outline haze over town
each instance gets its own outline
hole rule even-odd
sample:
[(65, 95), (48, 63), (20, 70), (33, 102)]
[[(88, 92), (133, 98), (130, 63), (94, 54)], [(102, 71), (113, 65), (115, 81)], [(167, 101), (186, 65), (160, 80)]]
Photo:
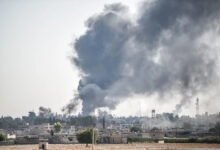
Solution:
[(39, 149), (73, 149), (122, 149), (191, 149), (212, 150), (220, 148), (220, 112), (219, 108), (220, 74), (220, 0), (86, 0), (5, 0), (0, 0), (0, 149), (24, 149), (28, 150)]

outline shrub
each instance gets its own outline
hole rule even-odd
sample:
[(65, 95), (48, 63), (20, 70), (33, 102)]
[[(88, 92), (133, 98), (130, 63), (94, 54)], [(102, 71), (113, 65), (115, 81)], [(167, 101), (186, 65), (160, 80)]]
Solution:
[(129, 143), (136, 142), (158, 142), (160, 140), (164, 140), (165, 143), (220, 143), (220, 137), (216, 137), (218, 136), (214, 137), (204, 137), (200, 138), (196, 137), (182, 138), (168, 138), (158, 139), (150, 138), (134, 137), (129, 137), (128, 140)]
[(0, 141), (5, 141), (6, 139), (6, 135), (5, 134), (0, 132)]
[[(93, 129), (94, 128), (89, 128), (85, 130), (77, 133), (77, 139), (79, 142), (80, 143), (86, 143), (88, 146), (88, 143), (92, 143)], [(94, 143), (96, 143), (98, 135), (97, 131), (94, 130)]]
[(130, 128), (130, 131), (133, 132), (142, 132), (142, 129), (140, 127), (134, 126)]
[(158, 139), (153, 138), (149, 138), (135, 137), (128, 137), (127, 141), (129, 142), (127, 143), (138, 142), (142, 143), (145, 142), (157, 142), (160, 140)]

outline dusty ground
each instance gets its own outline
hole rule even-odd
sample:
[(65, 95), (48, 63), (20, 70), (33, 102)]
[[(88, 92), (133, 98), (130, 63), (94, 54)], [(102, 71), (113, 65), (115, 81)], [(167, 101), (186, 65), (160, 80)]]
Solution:
[[(220, 144), (189, 144), (191, 143), (183, 144), (176, 143), (168, 144), (149, 143), (145, 143), (143, 144), (107, 144), (95, 145), (94, 150), (176, 150), (174, 149), (183, 150), (215, 150), (219, 149), (220, 150)], [(85, 144), (69, 145), (58, 145), (52, 144), (54, 145), (49, 145), (49, 150), (91, 150), (92, 148), (90, 144), (89, 147), (86, 147)], [(14, 145), (12, 146), (0, 146), (0, 150), (38, 150), (38, 145)]]

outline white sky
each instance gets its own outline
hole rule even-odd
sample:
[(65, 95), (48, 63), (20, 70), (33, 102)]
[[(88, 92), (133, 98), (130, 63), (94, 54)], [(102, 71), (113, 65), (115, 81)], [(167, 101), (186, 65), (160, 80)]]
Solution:
[(61, 108), (68, 103), (73, 96), (73, 90), (75, 90), (78, 84), (78, 74), (77, 69), (72, 66), (68, 58), (71, 54), (72, 49), (71, 44), (75, 38), (81, 35), (85, 30), (84, 21), (93, 14), (101, 12), (105, 4), (116, 2), (121, 2), (129, 6), (132, 12), (135, 12), (135, 8), (141, 0), (57, 0), (0, 0), (0, 115), (10, 115), (14, 117), (25, 115), (31, 110), (37, 111), (39, 106), (51, 107), (53, 111), (60, 112)]

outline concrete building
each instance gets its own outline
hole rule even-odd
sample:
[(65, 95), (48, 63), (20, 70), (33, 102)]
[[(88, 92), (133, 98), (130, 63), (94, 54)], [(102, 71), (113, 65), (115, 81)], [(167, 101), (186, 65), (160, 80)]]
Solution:
[(29, 126), (29, 135), (39, 135), (46, 134), (50, 134), (50, 132), (53, 128), (53, 125), (51, 125), (47, 123), (48, 124), (35, 125)]
[(47, 150), (49, 147), (48, 140), (46, 139), (40, 139), (39, 142), (39, 149)]

